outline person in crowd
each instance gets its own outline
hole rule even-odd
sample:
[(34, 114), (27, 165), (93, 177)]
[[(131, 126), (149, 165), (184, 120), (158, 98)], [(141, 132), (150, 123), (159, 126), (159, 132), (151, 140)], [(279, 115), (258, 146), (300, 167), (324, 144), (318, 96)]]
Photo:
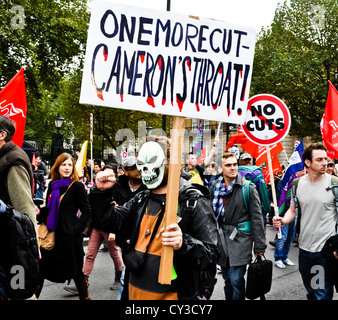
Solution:
[(128, 201), (132, 198), (139, 192), (146, 189), (146, 187), (143, 183), (141, 178), (141, 174), (136, 165), (136, 160), (135, 156), (128, 156), (122, 160), (123, 170), (123, 175), (119, 176), (116, 183), (113, 188), (113, 193), (114, 199), (118, 205), (122, 205)]
[[(81, 300), (90, 300), (88, 289), (88, 282), (82, 270), (84, 254), (83, 247), (83, 238), (82, 234), (91, 216), (91, 210), (84, 184), (79, 179), (75, 166), (75, 162), (71, 155), (67, 153), (63, 153), (57, 157), (53, 166), (50, 171), (51, 176), (51, 180), (48, 186), (47, 194), (46, 207), (41, 209), (41, 213), (38, 217), (39, 222), (45, 224), (49, 230), (55, 231), (55, 244), (53, 249), (49, 250), (45, 250), (41, 248), (40, 273), (39, 287), (36, 293), (37, 297), (40, 295), (43, 285), (45, 279), (55, 282), (64, 282), (68, 280), (74, 279)], [(79, 209), (82, 215), (77, 215)]]
[[(129, 300), (168, 299), (188, 299), (209, 298), (214, 285), (214, 276), (216, 272), (217, 242), (217, 229), (210, 201), (198, 190), (185, 180), (181, 179), (180, 184), (177, 222), (163, 227), (163, 217), (165, 210), (166, 195), (168, 188), (168, 165), (170, 140), (165, 137), (159, 137), (147, 136), (145, 142), (141, 143), (137, 158), (137, 166), (141, 173), (142, 179), (148, 190), (140, 192), (133, 198), (122, 206), (108, 209), (113, 211), (110, 217), (106, 222), (107, 228), (116, 235), (116, 239), (126, 240), (129, 248), (122, 249), (123, 261), (130, 271), (129, 288)], [(158, 282), (160, 259), (162, 246), (173, 246), (174, 254), (173, 265), (177, 278), (171, 281), (171, 285), (163, 285)], [(201, 273), (205, 275), (207, 285), (202, 288), (198, 280)], [(97, 180), (105, 181), (111, 178), (103, 172), (99, 172)], [(189, 198), (193, 204), (188, 212), (187, 203)]]
[(328, 157), (328, 159), (326, 160), (328, 160), (326, 172), (327, 173), (330, 175), (336, 175), (335, 165), (333, 161), (333, 160)]
[(42, 171), (44, 176), (47, 176), (47, 169), (46, 165), (42, 159), (41, 155), (36, 157), (37, 168), (35, 169), (40, 170)]
[[(101, 220), (104, 219), (103, 215), (107, 213), (101, 209), (110, 204), (114, 201), (113, 194), (113, 187), (116, 181), (112, 180), (113, 181), (101, 182), (96, 179), (95, 184), (91, 189), (89, 196), (92, 213), (91, 231), (85, 260), (83, 270), (85, 277), (88, 278), (94, 266), (95, 259), (102, 243), (104, 240), (106, 242), (110, 255), (114, 263), (115, 269), (115, 281), (112, 287), (114, 289), (119, 289), (120, 285), (120, 281), (123, 265), (119, 250), (115, 242), (115, 234), (106, 232), (101, 228)], [(102, 169), (102, 171), (109, 171), (112, 177), (115, 177), (115, 173), (112, 166), (106, 164)]]
[[(140, 171), (137, 169), (135, 156), (128, 156), (122, 160), (122, 164), (123, 174), (119, 175), (116, 183), (113, 188), (113, 197), (117, 204), (121, 206), (123, 205), (131, 199), (138, 193), (148, 188), (143, 184)], [(124, 265), (120, 281), (121, 281), (120, 292), (117, 300), (128, 300), (128, 292), (129, 272)], [(118, 245), (124, 249), (125, 243), (123, 242), (118, 242)]]
[(96, 177), (97, 173), (101, 170), (101, 165), (99, 163), (95, 162), (93, 168), (93, 181), (95, 182)]
[(195, 154), (191, 152), (186, 156), (186, 165), (185, 172), (191, 175), (192, 176), (188, 181), (192, 183), (196, 183), (202, 185), (204, 185), (204, 172), (206, 168), (211, 162), (216, 153), (218, 142), (219, 144), (219, 136), (216, 136), (214, 140), (213, 148), (211, 150), (207, 158), (202, 163), (198, 164), (197, 163), (197, 158)]
[[(36, 219), (37, 209), (33, 201), (33, 175), (32, 166), (28, 157), (24, 151), (11, 141), (16, 129), (14, 122), (10, 119), (4, 116), (0, 115), (0, 199), (7, 205), (11, 205), (16, 210), (27, 214), (33, 223), (37, 233), (37, 223)], [(2, 239), (1, 236), (5, 234), (4, 227), (0, 225), (0, 252), (4, 252), (1, 246), (6, 244), (6, 239)], [(0, 259), (0, 269), (1, 267), (1, 257)]]
[(218, 174), (218, 170), (217, 170), (218, 165), (214, 161), (210, 163), (206, 168), (203, 175), (204, 175), (206, 187), (207, 186), (209, 190), (210, 188), (212, 183), (215, 179)]
[(124, 171), (123, 166), (119, 165), (117, 169), (117, 177), (118, 177), (124, 174)]
[(87, 166), (85, 166), (81, 168), (82, 174), (83, 175), (79, 176), (79, 180), (85, 184), (86, 188), (90, 185), (90, 177), (89, 175)]
[(242, 166), (253, 165), (253, 161), (252, 156), (248, 153), (244, 153), (240, 155), (239, 164), (240, 165)]
[(222, 274), (225, 284), (224, 288), (225, 298), (228, 300), (245, 300), (245, 278), (246, 266), (251, 262), (253, 248), (256, 255), (261, 255), (265, 252), (266, 244), (263, 220), (259, 196), (258, 192), (254, 184), (250, 183), (249, 188), (249, 201), (247, 209), (243, 197), (243, 187), (246, 188), (247, 181), (242, 177), (238, 171), (238, 164), (236, 156), (232, 153), (228, 152), (222, 155), (218, 161), (222, 166), (222, 172), (213, 183), (211, 189), (211, 195), (212, 203), (220, 231), (220, 250), (222, 254), (218, 262), (222, 269)]
[[(337, 216), (334, 196), (331, 187), (331, 176), (326, 173), (327, 165), (327, 148), (321, 143), (313, 143), (304, 150), (303, 159), (308, 174), (300, 178), (295, 195), (292, 195), (291, 204), (289, 210), (285, 213), (284, 217), (273, 217), (273, 223), (276, 228), (280, 228), (293, 222), (296, 224), (300, 217), (300, 231), (298, 240), (299, 244), (299, 269), (307, 295), (308, 300), (331, 300), (333, 296), (333, 285), (327, 278), (321, 279), (320, 285), (315, 283), (314, 278), (313, 268), (324, 267), (326, 260), (322, 255), (321, 251), (328, 239), (336, 234), (336, 228)], [(295, 207), (295, 196), (298, 203), (297, 218)]]

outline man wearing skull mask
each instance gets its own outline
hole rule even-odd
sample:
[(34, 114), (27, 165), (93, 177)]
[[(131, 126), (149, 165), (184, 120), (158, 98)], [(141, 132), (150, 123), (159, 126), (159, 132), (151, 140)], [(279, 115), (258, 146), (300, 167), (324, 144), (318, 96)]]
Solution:
[[(122, 241), (129, 239), (129, 250), (124, 249), (123, 255), (124, 263), (131, 272), (129, 282), (129, 300), (195, 299), (210, 298), (215, 283), (216, 263), (218, 251), (217, 246), (217, 229), (212, 207), (207, 194), (202, 193), (204, 187), (197, 189), (184, 179), (180, 179), (180, 185), (178, 203), (177, 222), (168, 226), (164, 229), (163, 222), (167, 189), (168, 165), (170, 140), (165, 137), (157, 137), (147, 136), (145, 142), (141, 144), (137, 158), (137, 166), (142, 175), (142, 180), (148, 189), (139, 193), (125, 205), (114, 208), (110, 205), (109, 209), (112, 213), (106, 223), (108, 228), (116, 234), (116, 238)], [(173, 267), (178, 277), (169, 285), (163, 285), (158, 282), (158, 277), (162, 245), (172, 246), (174, 251)], [(103, 180), (110, 179), (102, 171), (97, 178)], [(125, 233), (125, 229), (131, 230), (128, 238)], [(199, 279), (203, 273), (203, 284)]]

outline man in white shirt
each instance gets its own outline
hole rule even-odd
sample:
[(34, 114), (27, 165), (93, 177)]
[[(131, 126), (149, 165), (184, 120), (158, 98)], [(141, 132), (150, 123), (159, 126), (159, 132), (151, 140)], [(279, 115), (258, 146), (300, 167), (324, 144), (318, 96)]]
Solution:
[[(331, 175), (326, 174), (327, 162), (328, 164), (326, 148), (322, 143), (315, 143), (306, 148), (303, 154), (303, 161), (308, 170), (308, 174), (300, 178), (296, 193), (299, 205), (298, 209), (301, 213), (299, 243), (299, 270), (303, 279), (303, 283), (307, 291), (307, 298), (310, 300), (332, 300), (333, 294), (333, 285), (325, 278), (324, 271), (324, 265), (326, 261), (321, 252), (326, 241), (332, 236), (336, 234), (335, 230), (337, 218), (334, 195), (331, 189), (327, 189), (331, 184)], [(290, 223), (295, 219), (295, 209), (294, 198), (292, 196), (291, 205), (284, 217), (274, 217), (273, 223), (276, 228), (281, 227)]]

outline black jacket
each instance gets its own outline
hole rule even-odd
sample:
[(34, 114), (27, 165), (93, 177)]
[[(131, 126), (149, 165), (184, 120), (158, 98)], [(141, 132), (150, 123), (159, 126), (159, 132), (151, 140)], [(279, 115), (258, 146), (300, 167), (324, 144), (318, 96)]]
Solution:
[(89, 199), (90, 206), (92, 210), (92, 217), (91, 215), (92, 227), (93, 227), (99, 230), (106, 231), (104, 228), (104, 222), (109, 214), (105, 209), (113, 204), (113, 188), (102, 190), (98, 189), (95, 184), (90, 190)]
[[(83, 183), (79, 181), (75, 181), (69, 188), (65, 187), (60, 189), (60, 195), (66, 193), (60, 203), (58, 224), (55, 233), (55, 245), (53, 249), (49, 251), (41, 249), (42, 258), (40, 261), (40, 270), (41, 278), (47, 279), (54, 282), (64, 282), (77, 276), (82, 272), (84, 252), (83, 249), (83, 238), (82, 233), (91, 216), (91, 210), (86, 192)], [(51, 193), (51, 184), (50, 182), (47, 193), (47, 200), (46, 207), (41, 209), (41, 213), (37, 216), (40, 223), (46, 223), (49, 212), (47, 208), (48, 200)], [(81, 215), (79, 219), (77, 215), (79, 208), (81, 211)]]
[(118, 205), (122, 205), (124, 204), (132, 198), (138, 193), (143, 190), (147, 190), (146, 186), (143, 184), (135, 191), (133, 192), (131, 191), (128, 183), (129, 179), (129, 177), (123, 174), (124, 175), (119, 176), (117, 181), (112, 190), (114, 199)]
[[(197, 280), (202, 270), (208, 270), (211, 282), (214, 281), (214, 276), (216, 272), (216, 263), (218, 251), (217, 246), (217, 238), (218, 236), (214, 214), (208, 195), (207, 189), (201, 186), (194, 186), (185, 180), (181, 178), (179, 193), (179, 203), (177, 215), (183, 219), (178, 223), (183, 233), (183, 243), (182, 248), (174, 252), (174, 266), (178, 277), (174, 282), (177, 287), (179, 299), (195, 299), (201, 282)], [(124, 205), (114, 209), (110, 207), (111, 215), (106, 221), (106, 226), (105, 228), (116, 234), (116, 238), (121, 241), (130, 239), (130, 244), (132, 247), (137, 243), (139, 225), (145, 211), (145, 207), (151, 194), (149, 190), (138, 193), (138, 194)], [(208, 284), (212, 286), (210, 294), (211, 295), (214, 283)], [(129, 234), (124, 233), (126, 229), (130, 230)]]

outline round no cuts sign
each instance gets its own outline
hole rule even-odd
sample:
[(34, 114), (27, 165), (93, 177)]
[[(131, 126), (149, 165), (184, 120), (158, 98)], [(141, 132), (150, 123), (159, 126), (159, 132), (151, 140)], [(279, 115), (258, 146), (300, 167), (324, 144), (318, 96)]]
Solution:
[(275, 96), (267, 94), (260, 94), (249, 99), (245, 122), (242, 126), (243, 131), (247, 137), (249, 139), (255, 143), (261, 145), (270, 145), (275, 144), (282, 140), (287, 135), (290, 128), (291, 121), (290, 120), (290, 114), (288, 108), (282, 100)]

